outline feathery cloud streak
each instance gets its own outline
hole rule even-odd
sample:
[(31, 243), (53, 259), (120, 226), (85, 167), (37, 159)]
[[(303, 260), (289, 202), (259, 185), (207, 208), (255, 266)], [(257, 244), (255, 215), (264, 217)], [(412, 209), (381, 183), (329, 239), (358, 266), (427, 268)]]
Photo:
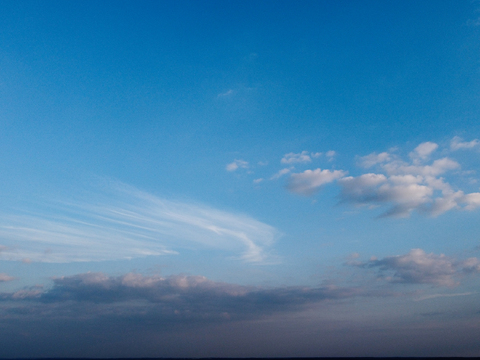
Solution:
[(266, 260), (265, 248), (273, 243), (278, 234), (274, 228), (247, 216), (234, 214), (197, 204), (166, 200), (122, 184), (113, 184), (108, 192), (92, 194), (86, 201), (54, 204), (46, 211), (36, 214), (3, 214), (0, 223), (0, 233), (3, 248), (0, 258), (4, 260), (24, 260), (50, 262), (94, 261), (124, 259), (154, 255), (175, 254), (179, 248), (205, 247), (224, 250), (247, 262), (261, 262)]

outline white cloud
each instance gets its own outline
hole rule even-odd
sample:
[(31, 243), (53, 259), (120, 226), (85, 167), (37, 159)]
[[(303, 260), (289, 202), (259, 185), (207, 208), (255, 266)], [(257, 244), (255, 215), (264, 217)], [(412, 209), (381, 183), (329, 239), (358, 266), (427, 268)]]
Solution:
[(397, 174), (406, 174), (428, 176), (437, 176), (442, 174), (450, 170), (458, 169), (461, 166), (455, 161), (446, 157), (441, 159), (436, 160), (430, 165), (411, 165), (404, 162), (398, 161), (394, 161), (386, 163), (383, 167), (387, 173), (392, 175)]
[(432, 216), (437, 216), (453, 209), (461, 209), (472, 210), (480, 206), (480, 197), (474, 193), (465, 195), (462, 191), (456, 190), (440, 176), (450, 171), (461, 167), (457, 162), (447, 157), (437, 159), (429, 164), (422, 164), (438, 147), (437, 143), (425, 142), (418, 146), (409, 154), (411, 159), (410, 163), (403, 161), (397, 157), (385, 152), (379, 154), (373, 153), (359, 159), (359, 165), (367, 168), (377, 165), (386, 174), (364, 174), (357, 177), (348, 177), (338, 181), (342, 188), (341, 196), (343, 201), (361, 205), (391, 205), (381, 216), (388, 216), (407, 217), (414, 209)]
[(229, 90), (223, 93), (218, 94), (217, 97), (221, 98), (233, 96), (235, 93), (236, 92), (232, 89), (229, 89)]
[(8, 275), (4, 273), (0, 273), (0, 283), (2, 282), (6, 282), (14, 280), (15, 278)]
[(327, 150), (326, 157), (328, 157), (330, 158), (336, 155), (336, 152), (332, 150), (328, 151)]
[(431, 142), (424, 142), (419, 145), (409, 154), (411, 158), (415, 161), (416, 160), (424, 160), (428, 159), (431, 154), (438, 148), (438, 144)]
[(257, 178), (259, 179), (255, 179), (254, 178), (253, 183), (257, 184), (265, 180), (262, 178)]
[(318, 158), (323, 154), (320, 152), (313, 153), (313, 152), (309, 155), (313, 158)]
[(390, 154), (386, 152), (383, 152), (379, 154), (376, 154), (375, 152), (363, 157), (360, 157), (359, 161), (359, 165), (364, 168), (369, 168), (377, 164), (385, 162), (390, 160), (391, 158)]
[(437, 216), (445, 212), (455, 208), (459, 208), (459, 203), (464, 195), (462, 191), (455, 192), (451, 191), (453, 192), (444, 193), (443, 197), (437, 197), (434, 201), (429, 211), (432, 216)]
[(313, 170), (307, 170), (301, 173), (292, 174), (289, 180), (287, 187), (292, 192), (303, 195), (310, 195), (314, 193), (320, 186), (334, 181), (346, 175), (346, 172), (339, 170), (329, 171), (331, 170), (323, 170), (319, 169)]
[(465, 209), (468, 210), (473, 210), (479, 207), (480, 207), (480, 193), (469, 193), (471, 194), (464, 195), (461, 199), (460, 201), (465, 204), (466, 204)]
[[(373, 268), (377, 267), (383, 274), (387, 273), (385, 279), (391, 282), (398, 283), (423, 284), (432, 284), (440, 286), (452, 286), (458, 284), (455, 278), (466, 272), (480, 272), (479, 260), (476, 258), (471, 258), (464, 261), (458, 261), (442, 254), (438, 255), (432, 253), (428, 254), (423, 249), (412, 249), (408, 254), (388, 257), (379, 260), (374, 259), (360, 265), (360, 266)], [(394, 275), (389, 275), (392, 271)]]
[(249, 168), (249, 163), (246, 161), (240, 159), (236, 159), (231, 163), (226, 165), (226, 170), (231, 172), (237, 170), (238, 168), (242, 168), (246, 169)]
[(463, 271), (468, 273), (475, 272), (480, 272), (480, 261), (478, 258), (472, 257), (467, 259), (461, 263), (462, 269)]
[(376, 197), (376, 187), (380, 184), (385, 183), (387, 180), (386, 176), (382, 174), (376, 174), (370, 173), (355, 177), (346, 177), (339, 180), (339, 183), (342, 187), (342, 196), (344, 200), (356, 202), (361, 204), (369, 202)]
[(450, 145), (450, 149), (453, 151), (467, 149), (471, 149), (479, 146), (480, 145), (480, 141), (477, 139), (475, 139), (469, 142), (463, 142), (463, 139), (457, 136), (455, 136), (451, 141)]
[(275, 180), (289, 173), (290, 173), (291, 170), (288, 168), (284, 168), (279, 171), (270, 178), (270, 180)]
[[(369, 173), (356, 176), (344, 177), (347, 172), (324, 170), (306, 170), (305, 172), (291, 175), (287, 189), (295, 193), (303, 195), (311, 195), (322, 185), (338, 179), (338, 183), (341, 187), (341, 196), (342, 202), (358, 205), (367, 205), (371, 208), (382, 206), (387, 207), (381, 216), (408, 217), (414, 210), (432, 216), (437, 216), (453, 209), (473, 210), (480, 207), (480, 193), (473, 193), (467, 194), (451, 186), (442, 176), (451, 171), (460, 169), (460, 163), (448, 157), (429, 160), (438, 148), (438, 144), (431, 142), (423, 142), (409, 153), (409, 161), (404, 161), (397, 155), (388, 152), (374, 153), (358, 158), (357, 164), (364, 168), (370, 168), (376, 165), (376, 173)], [(310, 160), (309, 154), (305, 151), (299, 154), (290, 153), (281, 161), (286, 162), (300, 161), (301, 156), (306, 156), (305, 161)], [(288, 169), (283, 169), (271, 178), (276, 179), (288, 172)], [(466, 147), (457, 137), (455, 144)], [(330, 157), (334, 155), (334, 151), (328, 151), (325, 156)], [(473, 141), (467, 144), (472, 148), (477, 143)], [(389, 151), (398, 151), (397, 148)]]
[(267, 259), (265, 249), (273, 243), (278, 234), (274, 228), (247, 216), (235, 214), (211, 208), (204, 205), (166, 200), (124, 185), (120, 184), (110, 188), (111, 193), (98, 193), (83, 202), (74, 202), (66, 204), (52, 204), (51, 208), (36, 215), (14, 215), (2, 214), (0, 221), (0, 236), (7, 248), (0, 253), (0, 259), (9, 260), (21, 260), (25, 258), (35, 261), (59, 263), (63, 262), (126, 259), (154, 255), (175, 254), (180, 247), (198, 247), (218, 249), (235, 254), (245, 261), (252, 262), (261, 262)]
[[(361, 205), (372, 204), (391, 203), (395, 204), (384, 214), (390, 216), (407, 216), (410, 211), (429, 201), (429, 197), (433, 194), (433, 190), (426, 186), (413, 183), (399, 181), (398, 177), (395, 179), (396, 183), (387, 181), (389, 180), (385, 175), (369, 173), (356, 177), (349, 177), (339, 180), (339, 184), (343, 187), (341, 195), (343, 201), (350, 202)], [(406, 180), (413, 180), (408, 178)]]
[(433, 216), (437, 216), (455, 208), (462, 208), (466, 210), (473, 210), (480, 207), (480, 193), (473, 193), (465, 195), (462, 191), (454, 191), (449, 184), (444, 182), (443, 179), (430, 176), (412, 175), (393, 175), (388, 177), (383, 174), (368, 173), (357, 177), (346, 177), (338, 181), (342, 188), (341, 197), (343, 201), (361, 205), (375, 204), (373, 205), (391, 204), (391, 206), (382, 216), (407, 217), (414, 209)]
[(293, 153), (293, 152), (283, 155), (285, 156), (281, 159), (281, 163), (284, 164), (302, 163), (306, 163), (311, 162), (311, 159), (309, 155), (308, 151), (303, 151), (300, 153)]

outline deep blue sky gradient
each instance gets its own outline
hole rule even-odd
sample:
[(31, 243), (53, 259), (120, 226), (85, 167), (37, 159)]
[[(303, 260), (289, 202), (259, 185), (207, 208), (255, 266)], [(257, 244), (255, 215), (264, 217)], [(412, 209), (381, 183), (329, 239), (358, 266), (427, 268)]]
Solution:
[(5, 1), (0, 4), (0, 320), (0, 357), (177, 356), (480, 356), (476, 335), (480, 327), (478, 302), (480, 210), (480, 48), (479, 3), (470, 1), (107, 1)]

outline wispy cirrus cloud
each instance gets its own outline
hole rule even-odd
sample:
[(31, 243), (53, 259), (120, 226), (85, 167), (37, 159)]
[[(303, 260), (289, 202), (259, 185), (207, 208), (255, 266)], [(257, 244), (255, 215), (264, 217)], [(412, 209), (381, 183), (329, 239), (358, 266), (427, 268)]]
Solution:
[(223, 98), (230, 97), (234, 95), (235, 95), (236, 92), (232, 89), (230, 89), (228, 90), (223, 93), (219, 93), (217, 96), (217, 98)]
[(49, 207), (38, 213), (10, 214), (2, 214), (0, 222), (0, 234), (4, 248), (0, 254), (0, 258), (6, 260), (21, 260), (26, 258), (31, 261), (54, 262), (93, 261), (136, 258), (152, 255), (176, 254), (182, 248), (205, 248), (220, 249), (247, 262), (263, 262), (268, 258), (265, 249), (272, 245), (278, 234), (276, 229), (247, 216), (222, 211), (204, 205), (163, 199), (123, 184), (115, 183), (106, 191), (93, 193), (79, 201), (51, 203)]

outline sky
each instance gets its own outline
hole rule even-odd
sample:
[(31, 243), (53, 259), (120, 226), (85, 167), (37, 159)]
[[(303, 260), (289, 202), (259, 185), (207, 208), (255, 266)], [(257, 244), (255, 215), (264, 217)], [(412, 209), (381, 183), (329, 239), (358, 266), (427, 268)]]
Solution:
[(173, 1), (1, 1), (0, 6), (0, 358), (59, 357), (280, 357), (303, 356), (480, 356), (480, 1)]

